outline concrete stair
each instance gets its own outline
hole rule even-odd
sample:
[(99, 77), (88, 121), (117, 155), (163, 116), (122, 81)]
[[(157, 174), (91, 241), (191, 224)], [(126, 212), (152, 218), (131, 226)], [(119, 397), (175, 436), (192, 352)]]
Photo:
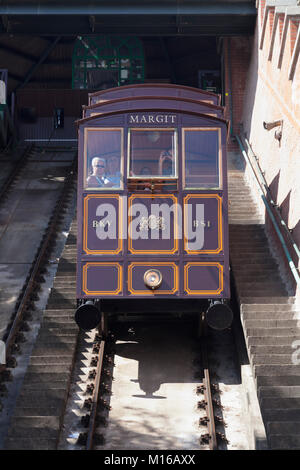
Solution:
[(295, 362), (300, 361), (300, 352), (296, 357), (297, 349), (300, 350), (300, 309), (295, 303), (295, 299), (289, 296), (280, 275), (276, 261), (272, 256), (264, 229), (264, 221), (261, 217), (241, 171), (229, 171), (229, 237), (231, 266), (233, 273), (240, 307), (241, 319), (250, 361), (255, 379), (259, 401), (268, 439), (268, 444), (271, 449), (300, 449), (300, 365)]

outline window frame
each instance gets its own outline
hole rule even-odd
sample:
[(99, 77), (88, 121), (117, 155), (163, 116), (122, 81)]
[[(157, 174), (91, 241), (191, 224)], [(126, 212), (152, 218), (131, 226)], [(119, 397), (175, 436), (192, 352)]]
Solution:
[[(222, 148), (221, 127), (182, 127), (182, 163), (183, 161), (182, 168), (182, 186), (183, 190), (223, 190), (223, 180), (222, 175), (223, 177), (222, 162)], [(185, 142), (186, 132), (190, 131), (217, 131), (218, 133), (218, 160), (217, 158), (219, 169), (218, 167), (218, 172), (219, 182), (218, 186), (209, 187), (204, 187), (200, 185), (197, 187), (193, 187), (186, 184), (186, 163)]]
[[(85, 127), (84, 130), (84, 160), (83, 183), (83, 191), (120, 191), (124, 190), (124, 131), (124, 127)], [(87, 156), (88, 142), (88, 133), (91, 132), (95, 132), (95, 131), (99, 132), (108, 131), (120, 131), (120, 172), (121, 176), (120, 181), (120, 187), (87, 187), (86, 183), (88, 175), (88, 160)]]
[[(179, 177), (178, 172), (178, 134), (179, 136), (178, 128), (170, 128), (166, 127), (160, 128), (155, 127), (151, 128), (138, 128), (128, 127), (127, 132), (128, 139), (127, 150), (127, 180), (173, 180), (177, 181)], [(175, 176), (170, 176), (160, 175), (162, 176), (144, 175), (130, 176), (129, 172), (130, 172), (131, 153), (130, 152), (131, 135), (131, 131), (150, 131), (154, 132), (167, 131), (174, 131), (175, 140), (174, 138), (175, 144), (174, 146), (175, 150)]]

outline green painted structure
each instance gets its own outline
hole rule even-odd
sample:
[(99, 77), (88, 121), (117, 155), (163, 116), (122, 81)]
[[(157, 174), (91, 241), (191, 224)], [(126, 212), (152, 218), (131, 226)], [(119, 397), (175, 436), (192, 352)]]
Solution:
[(74, 46), (72, 61), (72, 89), (100, 89), (144, 82), (144, 54), (142, 44), (140, 40), (133, 36), (114, 36), (107, 35), (88, 37), (78, 36)]

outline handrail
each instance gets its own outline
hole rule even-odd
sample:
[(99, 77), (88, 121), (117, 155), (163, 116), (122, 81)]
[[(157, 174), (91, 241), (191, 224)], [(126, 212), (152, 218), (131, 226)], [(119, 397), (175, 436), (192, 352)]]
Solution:
[(255, 155), (247, 138), (245, 137), (242, 139), (245, 141), (249, 151), (250, 151), (252, 157), (253, 157), (256, 164), (257, 169), (262, 181), (262, 185), (263, 185), (270, 200), (270, 204), (272, 205), (278, 216), (280, 220), (280, 222), (285, 231), (288, 238), (292, 245), (294, 250), (300, 260), (300, 251), (296, 243), (293, 238), (289, 229), (286, 223), (282, 217), (279, 209), (274, 200), (269, 187), (265, 178), (264, 174), (261, 169), (259, 164), (259, 160), (257, 156)]
[[(288, 249), (285, 241), (282, 235), (271, 208), (268, 201), (265, 196), (262, 186), (266, 186), (261, 184), (256, 173), (254, 169), (251, 161), (242, 143), (240, 138), (236, 134), (236, 138), (241, 150), (241, 152), (246, 162), (248, 162), (253, 173), (255, 177), (256, 184), (261, 192), (261, 197), (263, 201), (272, 222), (281, 244), (283, 249), (294, 278), (298, 286), (300, 286), (300, 277), (296, 267), (292, 259)], [(280, 214), (281, 220), (282, 218)]]

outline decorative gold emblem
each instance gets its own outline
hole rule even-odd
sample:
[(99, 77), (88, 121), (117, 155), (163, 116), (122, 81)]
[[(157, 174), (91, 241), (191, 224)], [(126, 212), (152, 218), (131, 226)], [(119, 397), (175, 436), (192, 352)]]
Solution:
[(140, 231), (152, 229), (150, 230), (165, 230), (165, 222), (163, 217), (159, 216), (156, 216), (152, 214), (148, 217), (142, 217), (139, 225)]

